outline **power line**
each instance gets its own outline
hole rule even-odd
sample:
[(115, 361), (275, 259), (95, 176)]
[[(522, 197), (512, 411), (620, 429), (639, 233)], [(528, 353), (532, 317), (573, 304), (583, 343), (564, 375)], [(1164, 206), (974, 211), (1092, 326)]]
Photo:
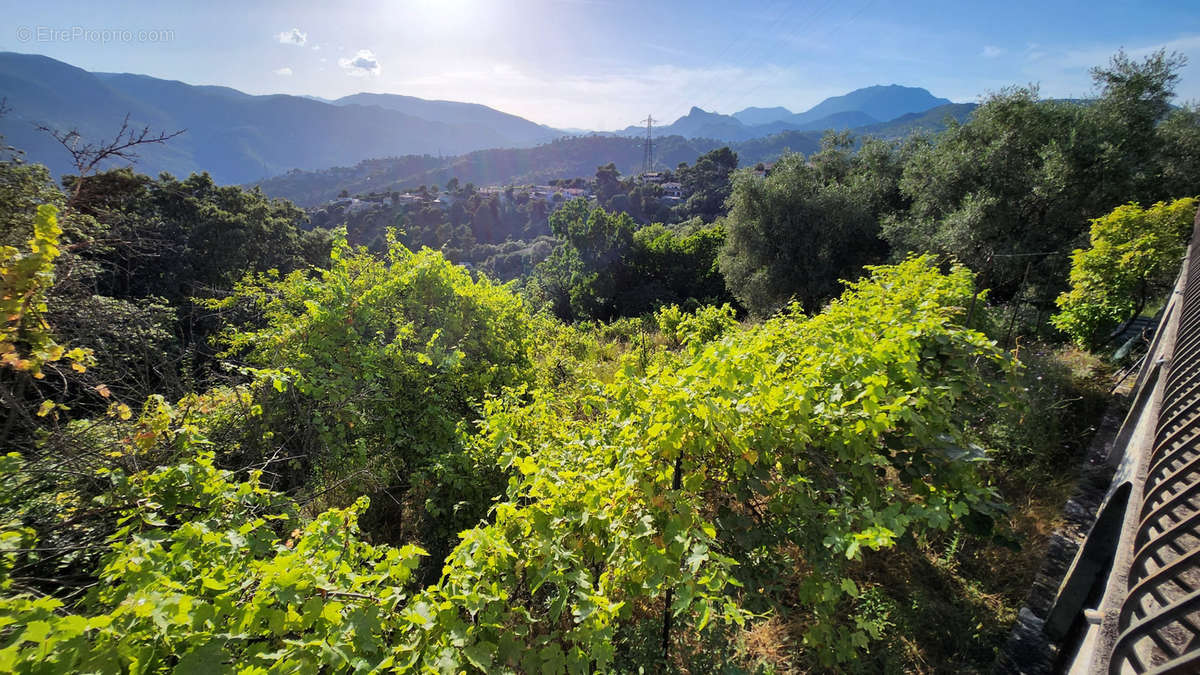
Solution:
[(646, 123), (646, 138), (644, 144), (643, 163), (642, 174), (649, 173), (652, 169), (654, 165), (652, 127), (654, 120), (649, 114), (646, 119), (641, 121)]
[(1070, 254), (1072, 251), (1048, 251), (1044, 252), (1011, 253), (997, 253), (990, 256), (994, 258), (1037, 257), (1055, 255), (1063, 255)]

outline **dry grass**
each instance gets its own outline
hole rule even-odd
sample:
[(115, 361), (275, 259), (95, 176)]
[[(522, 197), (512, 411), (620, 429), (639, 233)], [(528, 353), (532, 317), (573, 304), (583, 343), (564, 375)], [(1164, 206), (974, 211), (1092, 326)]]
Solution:
[(790, 674), (804, 672), (796, 669), (793, 658), (794, 648), (792, 636), (795, 631), (776, 615), (773, 615), (766, 620), (757, 623), (743, 631), (740, 640), (744, 647), (748, 661), (753, 665), (769, 667), (773, 672)]

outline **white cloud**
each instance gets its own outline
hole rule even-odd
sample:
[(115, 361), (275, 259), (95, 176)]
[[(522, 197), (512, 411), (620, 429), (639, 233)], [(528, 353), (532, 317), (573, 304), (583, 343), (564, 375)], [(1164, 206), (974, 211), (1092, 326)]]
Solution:
[(379, 75), (381, 71), (381, 67), (379, 61), (372, 51), (368, 49), (361, 49), (356, 52), (353, 58), (340, 58), (337, 62), (349, 75), (362, 77), (370, 75)]
[(1004, 54), (1006, 50), (1000, 47), (992, 45), (985, 45), (981, 53), (984, 58), (996, 58)]
[(303, 47), (307, 42), (307, 33), (303, 32), (298, 28), (294, 28), (289, 31), (280, 32), (277, 36), (279, 43)]
[(271, 71), (275, 74), (281, 76), (292, 76), (294, 71), (289, 67), (284, 67)]

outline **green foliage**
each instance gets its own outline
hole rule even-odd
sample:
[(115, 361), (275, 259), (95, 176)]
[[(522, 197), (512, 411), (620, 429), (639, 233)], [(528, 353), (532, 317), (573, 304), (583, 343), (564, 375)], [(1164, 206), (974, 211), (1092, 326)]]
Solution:
[(533, 324), (535, 372), (534, 389), (567, 393), (589, 387), (598, 382), (610, 381), (626, 349), (630, 348), (645, 349), (646, 331), (640, 319), (622, 319), (607, 323), (581, 321), (569, 324), (561, 322), (546, 314), (536, 316)]
[(675, 302), (712, 303), (729, 298), (715, 263), (716, 253), (725, 236), (719, 226), (708, 227), (696, 222), (671, 228), (658, 224), (639, 229), (628, 214), (589, 207), (585, 200), (571, 200), (550, 217), (551, 228), (563, 243), (536, 270), (527, 292), (534, 301), (547, 304), (556, 315), (565, 320), (594, 319), (606, 321), (615, 317), (639, 315), (652, 312), (664, 304)]
[(899, 187), (912, 202), (911, 209), (884, 223), (884, 234), (895, 251), (930, 251), (949, 254), (986, 276), (986, 283), (1002, 301), (1017, 294), (1027, 267), (1031, 262), (1033, 283), (1040, 285), (1062, 278), (1063, 258), (1052, 254), (1072, 247), (1081, 230), (1079, 212), (1093, 207), (1090, 182), (1083, 172), (1092, 158), (1089, 145), (1096, 137), (1084, 128), (1087, 107), (1070, 103), (1039, 101), (1036, 90), (1018, 89), (997, 93), (977, 109), (967, 123), (953, 126), (932, 142), (917, 148), (904, 170)]
[[(727, 148), (679, 167), (692, 198), (674, 214), (661, 211), (660, 187), (621, 178), (615, 163), (595, 174), (601, 209), (577, 200), (554, 212), (522, 191), (483, 192), (447, 181), (449, 209), (387, 193), (356, 211), (318, 212), (320, 225), (348, 217), (353, 237), (405, 227), (374, 252), (300, 230), (305, 214), (283, 202), (213, 183), (207, 176), (150, 179), (124, 170), (90, 176), (68, 203), (38, 167), (0, 165), (0, 254), (5, 318), (0, 388), (7, 446), (24, 452), (0, 457), (0, 671), (598, 672), (690, 664), (718, 672), (758, 631), (781, 635), (786, 655), (747, 662), (782, 668), (864, 669), (909, 662), (883, 652), (927, 634), (972, 641), (969, 647), (929, 651), (949, 658), (985, 653), (1003, 631), (1004, 613), (971, 582), (971, 548), (1004, 539), (990, 529), (1001, 511), (995, 488), (1067, 459), (1082, 443), (1102, 394), (1075, 386), (1064, 365), (1075, 353), (1031, 356), (1022, 372), (983, 333), (961, 325), (981, 301), (971, 272), (930, 255), (869, 267), (894, 247), (948, 253), (978, 270), (1013, 303), (1014, 318), (1027, 281), (1035, 302), (1044, 302), (1063, 273), (1061, 258), (1046, 254), (1079, 245), (1085, 219), (1128, 199), (1158, 198), (1195, 184), (1197, 111), (1167, 107), (1179, 60), (1159, 54), (1138, 64), (1121, 55), (1096, 73), (1101, 98), (1092, 104), (1038, 101), (1036, 91), (1005, 91), (934, 141), (856, 143), (836, 134), (816, 154), (785, 156), (764, 178), (736, 174)], [(1139, 308), (1170, 281), (1196, 200), (1124, 208), (1093, 222), (1093, 247), (1076, 255), (1058, 323), (1091, 337)], [(191, 379), (204, 337), (223, 323), (227, 361), (242, 383), (217, 387)], [(542, 261), (523, 290), (573, 324), (535, 315), (508, 289), (447, 261), (449, 255), (516, 276)], [(739, 328), (731, 290), (747, 310), (774, 318)], [(677, 225), (638, 225), (668, 215), (696, 215)], [(234, 292), (199, 312), (192, 298)], [(986, 308), (972, 312), (971, 327), (994, 320)], [(502, 239), (554, 233), (530, 244)]]
[[(1004, 397), (1006, 361), (984, 335), (955, 326), (972, 294), (970, 274), (961, 268), (942, 276), (924, 258), (873, 271), (872, 278), (856, 283), (824, 313), (808, 320), (797, 309), (747, 332), (707, 344), (683, 361), (652, 363), (645, 375), (631, 363), (605, 390), (569, 398), (541, 395), (528, 405), (513, 399), (490, 405), (482, 438), (515, 474), (491, 524), (465, 532), (438, 585), (424, 599), (426, 627), (411, 646), (412, 662), (444, 659), (460, 668), (477, 656), (520, 669), (605, 667), (611, 658), (615, 624), (651, 620), (645, 613), (672, 597), (669, 610), (682, 630), (702, 631), (712, 619), (740, 623), (746, 619), (732, 595), (738, 577), (761, 589), (759, 574), (778, 578), (778, 567), (806, 570), (794, 591), (814, 618), (805, 639), (827, 664), (851, 659), (871, 641), (869, 628), (846, 627), (838, 618), (840, 609), (859, 593), (846, 576), (846, 567), (871, 551), (890, 548), (905, 532), (944, 528), (970, 513), (991, 514), (994, 498), (976, 470), (985, 455), (964, 433), (965, 421)], [(733, 561), (767, 560), (740, 571)], [(470, 622), (454, 607), (466, 598)]]
[(1162, 151), (1157, 159), (1158, 169), (1151, 174), (1155, 176), (1163, 195), (1170, 196), (1186, 195), (1195, 192), (1197, 181), (1200, 176), (1200, 108), (1195, 104), (1181, 106), (1172, 110), (1163, 122), (1156, 127), (1156, 132), (1162, 144)]
[(448, 559), (443, 579), (410, 605), (416, 626), (406, 650), (409, 663), (440, 664), (451, 670), (473, 665), (483, 670), (582, 672), (611, 665), (619, 624), (639, 618), (639, 605), (675, 588), (680, 591), (670, 611), (693, 618), (701, 628), (711, 619), (742, 622), (742, 614), (722, 592), (732, 582), (727, 572), (733, 561), (715, 551), (715, 530), (701, 518), (699, 496), (689, 491), (669, 490), (670, 478), (634, 442), (632, 432), (616, 437), (612, 418), (593, 405), (588, 408), (601, 416), (594, 427), (563, 423), (561, 403), (543, 398), (528, 407), (503, 400), (490, 407), (482, 442), (492, 444), (513, 473), (506, 500), (494, 509), (492, 524), (462, 533), (462, 542)]
[(1017, 386), (1022, 405), (996, 409), (983, 420), (983, 433), (996, 447), (995, 463), (999, 479), (1008, 481), (1022, 475), (1029, 476), (1032, 482), (1040, 482), (1049, 471), (1058, 475), (1063, 467), (1082, 458), (1091, 439), (1091, 429), (1110, 403), (1111, 382), (1100, 358), (1069, 346), (1052, 347), (1037, 343), (1020, 348), (1021, 369)]
[(766, 317), (794, 300), (810, 311), (818, 309), (821, 303), (837, 294), (840, 280), (857, 278), (863, 265), (881, 260), (885, 251), (879, 240), (879, 215), (885, 200), (877, 180), (878, 172), (872, 162), (883, 153), (885, 167), (895, 167), (886, 146), (872, 145), (877, 152), (849, 155), (842, 139), (829, 139), (823, 152), (815, 155), (811, 163), (799, 154), (784, 155), (764, 179), (744, 171), (735, 178), (729, 215), (724, 222), (727, 236), (719, 258), (720, 269), (732, 294), (753, 314)]
[(303, 231), (298, 227), (306, 221), (305, 213), (288, 202), (267, 199), (262, 193), (233, 186), (219, 186), (206, 174), (195, 174), (181, 181), (168, 175), (153, 180), (126, 169), (112, 171), (87, 178), (77, 207), (109, 225), (111, 238), (129, 243), (103, 256), (107, 273), (101, 279), (105, 294), (120, 297), (162, 296), (174, 304), (183, 304), (192, 297), (210, 295), (213, 290), (227, 290), (246, 273), (277, 269), (287, 272), (321, 262), (328, 254), (328, 234), (322, 231)]
[(700, 156), (690, 167), (685, 164), (680, 166), (677, 171), (679, 181), (688, 197), (686, 202), (678, 207), (681, 218), (699, 217), (705, 222), (710, 222), (723, 213), (731, 188), (731, 176), (738, 165), (738, 155), (728, 147), (722, 147)]
[(25, 245), (31, 233), (31, 221), (41, 205), (53, 206), (61, 210), (66, 198), (55, 185), (45, 166), (23, 164), (16, 161), (0, 161), (0, 245), (21, 246)]
[(71, 361), (75, 369), (81, 371), (94, 360), (90, 352), (77, 348), (68, 351), (55, 340), (44, 318), (47, 308), (47, 295), (54, 283), (54, 263), (60, 254), (59, 240), (62, 230), (58, 225), (56, 208), (48, 204), (38, 207), (27, 252), (23, 253), (13, 246), (0, 246), (0, 313), (4, 318), (0, 336), (0, 365), (29, 374), (38, 379), (44, 377), (42, 370), (45, 365), (65, 358)]
[(561, 317), (609, 319), (620, 314), (617, 295), (629, 272), (628, 257), (636, 226), (627, 214), (607, 211), (600, 208), (590, 209), (586, 201), (577, 199), (568, 202), (550, 217), (551, 230), (564, 242), (539, 268), (541, 277), (546, 280), (543, 286), (549, 293), (552, 305)]
[(626, 313), (645, 313), (667, 304), (680, 303), (691, 305), (717, 304), (733, 301), (717, 264), (718, 253), (725, 240), (725, 232), (720, 222), (705, 226), (696, 219), (671, 226), (653, 224), (639, 229), (634, 235), (632, 261), (636, 286), (628, 294)]
[(598, 167), (595, 176), (596, 196), (599, 206), (612, 208), (612, 200), (623, 192), (620, 182), (619, 173), (614, 163), (611, 163)]
[(721, 306), (704, 306), (691, 313), (681, 311), (677, 305), (666, 306), (658, 311), (655, 317), (660, 332), (667, 336), (675, 346), (684, 346), (695, 352), (704, 344), (719, 337), (733, 329), (737, 324), (735, 313), (729, 303)]
[(348, 499), (358, 490), (397, 487), (418, 504), (417, 513), (440, 519), (436, 539), (443, 540), (480, 517), (494, 493), (487, 472), (478, 472), (461, 449), (458, 428), (486, 395), (523, 383), (531, 376), (529, 317), (519, 297), (484, 278), (477, 280), (429, 248), (415, 253), (394, 242), (383, 260), (338, 240), (334, 246), (330, 268), (313, 274), (298, 271), (284, 277), (263, 275), (241, 283), (231, 297), (213, 305), (222, 308), (251, 308), (262, 320), (226, 331), (227, 355), (241, 358), (263, 384), (261, 398), (268, 437), (259, 441), (264, 458), (281, 444), (289, 455), (304, 457), (319, 484), (336, 490), (333, 501)]
[(1131, 204), (1118, 207), (1110, 213), (1091, 222), (1091, 246), (1087, 249), (1078, 249), (1072, 254), (1070, 276), (1071, 288), (1056, 299), (1061, 311), (1050, 319), (1054, 325), (1068, 334), (1079, 346), (1093, 346), (1120, 324), (1138, 315), (1149, 301), (1156, 299), (1168, 290), (1177, 273), (1191, 233), (1197, 210), (1197, 199), (1187, 198), (1168, 203), (1160, 202), (1147, 209)]
[[(25, 383), (18, 376), (0, 384), (17, 400), (53, 399), (82, 417), (103, 411), (108, 402), (97, 394), (98, 386), (135, 402), (157, 392), (177, 399), (197, 381), (212, 377), (208, 336), (219, 328), (211, 313), (198, 311), (191, 297), (222, 293), (247, 271), (275, 266), (287, 271), (303, 266), (307, 257), (328, 259), (327, 250), (320, 252), (323, 233), (301, 233), (304, 214), (294, 207), (236, 187), (218, 187), (204, 175), (179, 181), (165, 175), (154, 180), (125, 169), (92, 174), (81, 183), (73, 176), (63, 180), (73, 191), (69, 200), (41, 167), (0, 161), (0, 241), (15, 247), (34, 235), (34, 214), (39, 204), (58, 205), (59, 242), (53, 263), (54, 284), (46, 289), (38, 320), (53, 327), (57, 341), (93, 351), (98, 357), (85, 375), (61, 365), (55, 368), (58, 376)], [(20, 415), (5, 426), (7, 447), (31, 451), (35, 421)]]
[(1145, 204), (1189, 194), (1199, 178), (1189, 160), (1174, 162), (1196, 133), (1182, 113), (1167, 127), (1162, 126), (1183, 60), (1159, 52), (1136, 63), (1119, 52), (1108, 67), (1092, 70), (1100, 97), (1088, 102), (1041, 100), (1035, 88), (1008, 89), (992, 96), (963, 125), (956, 125), (915, 151), (904, 167), (900, 187), (912, 207), (884, 221), (884, 235), (895, 252), (924, 251), (946, 253), (977, 271), (998, 301), (1029, 297), (1041, 310), (1050, 310), (1054, 298), (1066, 287), (1065, 255), (1085, 239), (1088, 221), (1130, 200)]
[[(289, 500), (258, 485), (258, 473), (241, 483), (214, 467), (212, 454), (201, 452), (192, 459), (134, 476), (111, 473), (112, 488), (102, 503), (120, 511), (119, 528), (110, 537), (97, 585), (75, 612), (53, 597), (14, 593), (12, 580), (3, 578), (0, 605), (0, 671), (19, 673), (68, 672), (278, 672), (363, 671), (385, 666), (399, 627), (396, 613), (406, 599), (406, 588), (423, 550), (410, 546), (399, 549), (367, 545), (359, 536), (356, 519), (366, 506), (365, 497), (347, 509), (326, 511), (307, 523), (299, 521)], [(23, 531), (7, 529), (0, 552), (11, 566), (15, 549), (35, 544)]]
[(577, 254), (585, 269), (592, 272), (621, 261), (631, 244), (636, 226), (627, 214), (589, 208), (586, 200), (576, 199), (568, 202), (550, 217), (551, 231), (566, 242)]
[[(1159, 125), (1171, 112), (1174, 89), (1180, 78), (1179, 71), (1188, 63), (1185, 56), (1160, 50), (1147, 56), (1139, 62), (1130, 58), (1123, 50), (1119, 50), (1106, 66), (1092, 68), (1091, 73), (1100, 95), (1088, 114), (1098, 131), (1096, 164), (1091, 167), (1099, 184), (1093, 188), (1105, 198), (1105, 207), (1128, 201), (1147, 203), (1166, 197), (1177, 197), (1182, 195), (1164, 192), (1158, 175), (1161, 168), (1156, 160), (1163, 151), (1165, 138), (1158, 130)], [(1195, 190), (1194, 185), (1185, 186), (1183, 194), (1188, 194)]]

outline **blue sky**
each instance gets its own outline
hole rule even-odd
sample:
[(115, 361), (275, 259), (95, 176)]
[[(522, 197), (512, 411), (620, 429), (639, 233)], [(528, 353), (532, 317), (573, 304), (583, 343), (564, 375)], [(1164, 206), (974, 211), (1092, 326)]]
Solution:
[(558, 127), (617, 129), (650, 115), (669, 123), (695, 105), (727, 114), (751, 105), (806, 109), (826, 97), (873, 84), (917, 85), (956, 101), (972, 101), (1008, 85), (1038, 83), (1044, 96), (1084, 96), (1092, 91), (1088, 68), (1105, 63), (1120, 46), (1137, 57), (1162, 46), (1191, 58), (1177, 90), (1181, 101), (1200, 101), (1200, 9), (1195, 2), (888, 2), (884, 0), (645, 1), (603, 0), (406, 0), (386, 2), (67, 1), (45, 2), (1, 0), (0, 50), (44, 54), (89, 70), (140, 73), (192, 83), (228, 85), (250, 93), (309, 94), (332, 98), (364, 90), (478, 102)]

